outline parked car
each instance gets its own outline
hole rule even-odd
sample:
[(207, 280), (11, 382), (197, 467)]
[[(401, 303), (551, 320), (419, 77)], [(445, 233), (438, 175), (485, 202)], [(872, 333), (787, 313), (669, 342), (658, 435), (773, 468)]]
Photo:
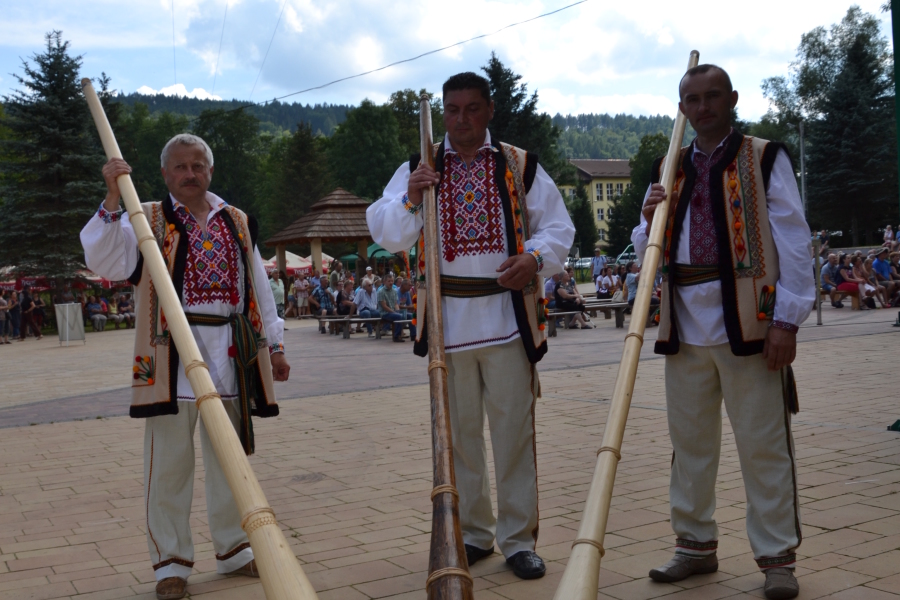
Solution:
[(636, 262), (640, 264), (637, 255), (634, 251), (633, 244), (629, 244), (623, 252), (619, 254), (613, 264), (626, 264), (629, 262)]

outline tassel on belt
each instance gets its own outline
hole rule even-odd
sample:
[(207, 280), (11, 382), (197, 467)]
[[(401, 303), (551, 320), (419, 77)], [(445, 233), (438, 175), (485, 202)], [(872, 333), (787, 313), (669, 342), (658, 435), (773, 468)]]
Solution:
[(672, 279), (675, 285), (686, 286), (692, 286), (719, 280), (720, 278), (718, 265), (696, 265), (690, 264), (672, 263), (670, 266)]
[(232, 336), (236, 366), (241, 417), (239, 436), (245, 453), (249, 456), (255, 451), (255, 443), (251, 417), (252, 403), (255, 399), (258, 373), (256, 367), (258, 359), (257, 335), (248, 318), (242, 314), (236, 314), (229, 316), (220, 316), (185, 312), (189, 324), (196, 326), (232, 326)]
[(440, 278), (442, 296), (461, 298), (469, 298), (484, 297), (504, 293), (511, 290), (502, 286), (498, 283), (496, 278), (482, 277), (464, 277), (441, 275)]

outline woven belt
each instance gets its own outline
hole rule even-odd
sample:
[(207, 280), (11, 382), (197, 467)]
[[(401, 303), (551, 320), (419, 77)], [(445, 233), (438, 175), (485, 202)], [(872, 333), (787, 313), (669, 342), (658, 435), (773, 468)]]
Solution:
[(196, 326), (222, 326), (231, 325), (237, 376), (241, 417), (239, 436), (244, 450), (248, 456), (254, 453), (255, 447), (254, 435), (251, 417), (252, 402), (255, 398), (257, 387), (257, 372), (256, 367), (258, 359), (257, 335), (248, 318), (242, 314), (234, 314), (229, 317), (185, 312), (189, 324)]
[(719, 280), (720, 277), (717, 265), (699, 265), (671, 263), (671, 274), (676, 285), (685, 286), (692, 286)]
[(441, 275), (440, 279), (441, 283), (441, 292), (442, 296), (462, 298), (469, 298), (484, 297), (504, 293), (511, 290), (498, 284), (496, 278), (470, 277), (461, 277)]

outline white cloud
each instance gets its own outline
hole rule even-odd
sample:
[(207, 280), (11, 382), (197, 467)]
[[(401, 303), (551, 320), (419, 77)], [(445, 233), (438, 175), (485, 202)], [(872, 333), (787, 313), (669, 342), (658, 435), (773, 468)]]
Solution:
[(203, 88), (194, 88), (192, 91), (188, 92), (184, 84), (179, 83), (174, 85), (166, 87), (156, 90), (146, 85), (137, 88), (136, 93), (147, 95), (155, 95), (159, 94), (167, 96), (187, 97), (204, 100), (208, 99), (221, 100), (221, 97), (217, 95), (212, 95)]

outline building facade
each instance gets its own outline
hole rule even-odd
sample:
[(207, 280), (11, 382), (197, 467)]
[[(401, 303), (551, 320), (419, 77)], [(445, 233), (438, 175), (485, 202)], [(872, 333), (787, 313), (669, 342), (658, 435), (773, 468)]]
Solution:
[[(596, 223), (601, 246), (605, 246), (607, 238), (608, 221), (613, 210), (613, 200), (621, 195), (631, 186), (630, 179), (630, 168), (628, 159), (569, 159), (570, 163), (576, 168), (578, 180), (585, 185), (587, 194)], [(568, 200), (575, 196), (575, 186), (559, 186)]]

